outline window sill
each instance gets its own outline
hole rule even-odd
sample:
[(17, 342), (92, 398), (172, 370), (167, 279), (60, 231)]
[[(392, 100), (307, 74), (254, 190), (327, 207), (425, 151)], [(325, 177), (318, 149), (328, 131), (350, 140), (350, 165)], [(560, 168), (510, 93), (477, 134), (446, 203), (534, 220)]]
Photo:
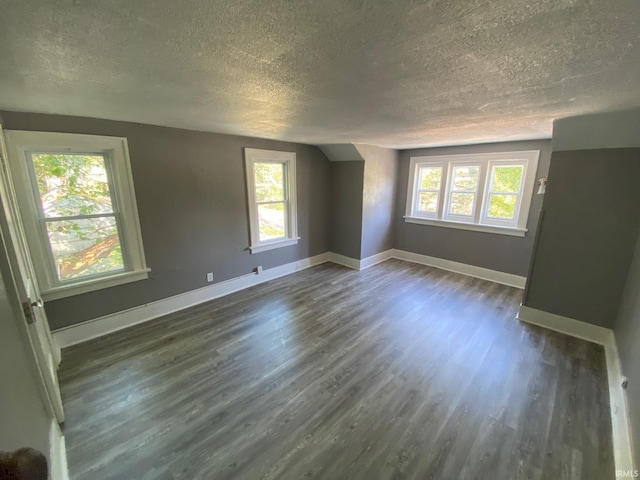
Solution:
[(299, 236), (294, 238), (289, 238), (281, 240), (274, 241), (267, 243), (260, 244), (255, 246), (250, 246), (249, 248), (252, 254), (288, 246), (298, 244)]
[(405, 222), (410, 223), (441, 227), (459, 229), (513, 236), (524, 237), (528, 230), (520, 228), (489, 225), (481, 225), (441, 220), (437, 220), (418, 217), (404, 216)]
[(41, 292), (44, 302), (55, 300), (102, 289), (133, 282), (146, 279), (148, 278), (148, 274), (151, 270), (147, 268), (142, 270), (121, 273), (112, 276), (66, 285), (54, 287), (45, 291)]

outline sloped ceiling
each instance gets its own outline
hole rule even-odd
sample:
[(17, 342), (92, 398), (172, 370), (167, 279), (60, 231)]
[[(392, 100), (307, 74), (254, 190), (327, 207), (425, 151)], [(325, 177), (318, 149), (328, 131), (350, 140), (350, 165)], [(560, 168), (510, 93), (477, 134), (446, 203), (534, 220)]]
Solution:
[(319, 144), (364, 143), (395, 148), (549, 137), (554, 118), (640, 105), (640, 0), (428, 0), (424, 1), (264, 0), (3, 0), (0, 7), (0, 109), (88, 116)]
[(363, 161), (364, 159), (354, 144), (330, 144), (332, 145), (323, 144), (319, 145), (326, 157), (331, 161)]

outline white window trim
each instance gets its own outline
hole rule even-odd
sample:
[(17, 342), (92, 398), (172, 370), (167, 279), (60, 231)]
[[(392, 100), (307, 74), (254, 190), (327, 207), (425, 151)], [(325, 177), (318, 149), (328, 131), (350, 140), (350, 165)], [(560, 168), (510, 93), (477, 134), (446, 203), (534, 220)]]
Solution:
[[(519, 165), (523, 167), (523, 177), (525, 180), (521, 186), (521, 190), (517, 194), (518, 196), (515, 211), (518, 213), (524, 204), (524, 196), (529, 170), (528, 165), (530, 163), (526, 160), (489, 160), (487, 167), (487, 178), (490, 180), (485, 184), (483, 199), (484, 203), (482, 210), (481, 224), (500, 226), (507, 228), (516, 228), (520, 226), (518, 217), (514, 221), (509, 221), (497, 218), (492, 218), (488, 216), (488, 207), (490, 199), (491, 177), (494, 168), (502, 164), (515, 165)], [(531, 190), (531, 197), (533, 190), (533, 183)], [(530, 205), (527, 205), (527, 215), (528, 211)], [(535, 177), (533, 180), (535, 184)], [(526, 217), (525, 224), (526, 226)]]
[[(527, 231), (526, 227), (532, 199), (540, 150), (435, 156), (411, 157), (410, 161), (405, 218), (406, 223), (411, 223), (469, 230), (516, 236), (524, 236)], [(508, 221), (487, 218), (490, 182), (489, 174), (495, 164), (519, 164), (524, 165), (523, 178), (524, 178), (516, 207), (516, 219)], [(461, 165), (480, 165), (479, 181), (471, 221), (465, 221), (465, 217), (448, 213), (448, 206), (451, 194), (450, 184), (453, 167)], [(419, 167), (442, 167), (441, 187), (436, 214), (416, 211), (418, 173)]]
[[(468, 160), (456, 161), (445, 162), (445, 168), (442, 173), (446, 173), (446, 178), (443, 174), (443, 179), (444, 199), (441, 220), (459, 223), (478, 223), (479, 200), (483, 199), (481, 195), (485, 172), (483, 164), (477, 161)], [(475, 191), (455, 191), (451, 188), (453, 181), (453, 172), (456, 167), (466, 167), (464, 166), (472, 167), (477, 166), (479, 171), (478, 176), (478, 184)], [(454, 214), (449, 211), (450, 204), (453, 193), (474, 193), (474, 200), (472, 206), (472, 211), (471, 215)]]
[[(126, 138), (64, 133), (20, 131), (5, 131), (11, 169), (23, 222), (42, 295), (45, 301), (67, 297), (148, 278), (149, 269), (146, 265), (127, 143)], [(123, 255), (125, 259), (125, 270), (72, 281), (59, 281), (49, 267), (48, 240), (44, 235), (39, 223), (40, 214), (30, 172), (28, 152), (33, 151), (64, 152), (93, 152), (103, 154), (108, 159), (113, 182), (114, 194), (118, 205), (121, 231), (120, 231)]]
[[(441, 208), (444, 203), (442, 202), (442, 198), (444, 198), (445, 192), (444, 188), (445, 182), (442, 181), (446, 171), (446, 166), (444, 162), (440, 162), (434, 161), (427, 166), (437, 168), (441, 168), (441, 183), (438, 194), (438, 207), (436, 212), (421, 212), (421, 218), (425, 218), (436, 219), (443, 214)], [(417, 170), (417, 166), (413, 163), (413, 182), (409, 181), (409, 189), (412, 193), (411, 201), (407, 196), (408, 201), (407, 210), (412, 211), (409, 209), (417, 209), (419, 201), (418, 195), (414, 195), (419, 191), (418, 186), (420, 179)], [(426, 191), (436, 191), (436, 189), (430, 189)]]
[(436, 220), (419, 217), (404, 216), (405, 222), (408, 223), (448, 228), (458, 229), (506, 235), (513, 236), (524, 237), (528, 229), (524, 228), (524, 229), (517, 228), (486, 225), (457, 222), (442, 220)]
[[(288, 152), (245, 148), (246, 183), (247, 187), (248, 199), (250, 242), (249, 248), (252, 254), (298, 244), (297, 215), (296, 174), (296, 152)], [(287, 233), (285, 237), (261, 242), (259, 238), (259, 228), (258, 211), (255, 190), (254, 164), (263, 162), (282, 163), (285, 167), (285, 197), (287, 225), (286, 224)]]

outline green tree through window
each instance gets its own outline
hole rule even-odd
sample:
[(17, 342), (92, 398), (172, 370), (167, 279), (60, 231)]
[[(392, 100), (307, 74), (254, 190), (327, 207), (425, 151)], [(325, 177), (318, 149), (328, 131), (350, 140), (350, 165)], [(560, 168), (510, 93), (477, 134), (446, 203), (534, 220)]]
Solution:
[(515, 214), (517, 199), (517, 193), (519, 192), (522, 180), (523, 168), (520, 166), (504, 166), (493, 168), (491, 195), (489, 201), (489, 209), (488, 216), (495, 218), (512, 219)]
[(65, 280), (124, 269), (124, 264), (117, 226), (117, 213), (114, 209), (104, 157), (100, 155), (68, 155), (55, 153), (33, 153), (31, 157), (47, 233), (59, 280)]
[(261, 241), (284, 237), (286, 236), (285, 217), (285, 196), (284, 167), (283, 163), (257, 162), (254, 165), (254, 171), (256, 195), (256, 200), (258, 204), (258, 208), (259, 232)]

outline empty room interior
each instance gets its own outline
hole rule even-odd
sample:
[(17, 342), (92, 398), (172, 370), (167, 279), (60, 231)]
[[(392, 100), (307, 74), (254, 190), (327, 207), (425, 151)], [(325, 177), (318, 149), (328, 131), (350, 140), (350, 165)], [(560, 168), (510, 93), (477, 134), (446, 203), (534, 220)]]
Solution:
[(0, 8), (0, 479), (104, 480), (290, 479), (372, 479), (603, 480), (638, 477), (640, 445), (640, 6), (639, 0), (477, 1), (249, 1), (2, 0)]

